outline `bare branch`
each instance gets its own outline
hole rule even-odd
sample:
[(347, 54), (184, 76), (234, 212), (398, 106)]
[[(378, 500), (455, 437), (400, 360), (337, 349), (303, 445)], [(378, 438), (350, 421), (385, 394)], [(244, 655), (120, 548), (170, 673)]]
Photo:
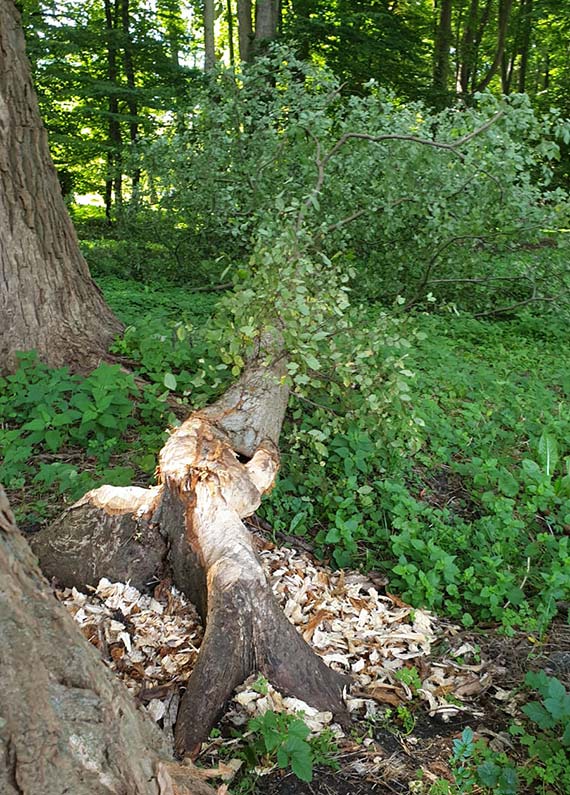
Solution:
[(316, 142), (315, 162), (317, 170), (317, 179), (313, 189), (303, 204), (298, 215), (296, 225), (296, 232), (299, 233), (308, 210), (313, 205), (323, 186), (326, 167), (330, 161), (349, 140), (362, 140), (372, 143), (381, 143), (385, 141), (395, 141), (408, 142), (439, 149), (449, 151), (464, 161), (465, 157), (459, 150), (463, 146), (486, 131), (504, 115), (504, 111), (500, 110), (478, 128), (465, 135), (453, 142), (442, 142), (406, 134), (388, 133), (376, 136), (370, 134), (350, 132), (343, 134), (325, 155), (321, 156), (321, 143), (310, 130), (306, 129), (306, 133)]

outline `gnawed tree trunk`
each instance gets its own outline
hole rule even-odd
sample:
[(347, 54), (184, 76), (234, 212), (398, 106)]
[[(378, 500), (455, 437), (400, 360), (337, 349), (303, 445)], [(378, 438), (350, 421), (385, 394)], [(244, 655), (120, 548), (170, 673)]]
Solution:
[(173, 778), (177, 769), (183, 774), (187, 786), (175, 790), (182, 795), (212, 795), (212, 790), (199, 781), (189, 779), (188, 772), (171, 762), (171, 750), (154, 722), (141, 710), (113, 673), (104, 666), (96, 649), (85, 640), (70, 615), (56, 600), (41, 573), (27, 543), (17, 530), (3, 490), (0, 485), (0, 693), (0, 793), (7, 795), (174, 795)]
[[(194, 602), (207, 624), (203, 644), (181, 705), (176, 728), (176, 750), (181, 755), (194, 752), (219, 717), (234, 688), (252, 673), (260, 672), (280, 690), (296, 696), (322, 710), (331, 710), (341, 721), (346, 715), (342, 696), (349, 679), (329, 668), (311, 649), (281, 611), (266, 580), (249, 532), (242, 521), (259, 507), (262, 495), (272, 488), (280, 462), (277, 445), (289, 393), (284, 383), (285, 358), (277, 351), (263, 351), (259, 359), (251, 362), (240, 378), (216, 403), (191, 415), (171, 436), (159, 456), (160, 488), (148, 491), (146, 497), (139, 490), (117, 489), (90, 492), (70, 513), (74, 524), (64, 516), (56, 526), (35, 538), (34, 549), (42, 561), (50, 561), (49, 575), (81, 567), (82, 551), (75, 546), (73, 528), (81, 528), (83, 539), (96, 539), (99, 546), (106, 544), (106, 559), (113, 566), (116, 547), (115, 529), (122, 538), (140, 517), (142, 534), (152, 527), (167, 543), (167, 557), (173, 580)], [(271, 364), (263, 361), (272, 355)], [(106, 543), (101, 527), (108, 536)]]
[(105, 303), (98, 289), (91, 279), (65, 206), (48, 148), (46, 132), (42, 124), (32, 83), (18, 11), (11, 0), (0, 0), (0, 356), (0, 371), (13, 370), (16, 364), (15, 351), (36, 348), (43, 360), (54, 366), (65, 364), (84, 366), (96, 364), (121, 326)]

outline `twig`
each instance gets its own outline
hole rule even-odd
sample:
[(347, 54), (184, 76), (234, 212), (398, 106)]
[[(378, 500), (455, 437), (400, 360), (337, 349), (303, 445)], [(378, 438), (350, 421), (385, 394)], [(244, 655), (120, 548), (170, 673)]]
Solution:
[(552, 302), (556, 299), (553, 297), (548, 297), (534, 296), (534, 295), (527, 299), (508, 306), (500, 307), (496, 309), (486, 311), (475, 314), (473, 317), (478, 318), (487, 317), (511, 312), (517, 309), (535, 302)]

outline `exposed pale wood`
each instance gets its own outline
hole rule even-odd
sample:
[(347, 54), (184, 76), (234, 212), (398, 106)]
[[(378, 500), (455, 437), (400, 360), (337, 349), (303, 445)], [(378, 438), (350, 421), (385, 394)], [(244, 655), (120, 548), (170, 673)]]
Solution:
[[(180, 755), (193, 754), (221, 714), (235, 687), (251, 674), (259, 671), (286, 694), (294, 695), (323, 710), (332, 711), (341, 720), (347, 718), (342, 693), (349, 679), (329, 668), (309, 646), (282, 613), (265, 578), (251, 536), (242, 520), (256, 511), (264, 494), (272, 488), (279, 468), (278, 440), (289, 393), (284, 381), (286, 360), (268, 339), (256, 360), (251, 362), (239, 380), (214, 404), (191, 415), (169, 438), (161, 451), (158, 469), (162, 490), (100, 489), (90, 493), (69, 512), (77, 525), (82, 519), (87, 542), (95, 533), (98, 546), (106, 546), (98, 528), (104, 526), (111, 539), (127, 520), (151, 527), (167, 541), (165, 553), (173, 580), (193, 600), (205, 622), (206, 630), (198, 659), (181, 703), (176, 730), (176, 750)], [(78, 550), (66, 539), (68, 519), (64, 516), (50, 544), (56, 544), (68, 570), (77, 565)], [(118, 553), (110, 539), (107, 544), (109, 564)]]

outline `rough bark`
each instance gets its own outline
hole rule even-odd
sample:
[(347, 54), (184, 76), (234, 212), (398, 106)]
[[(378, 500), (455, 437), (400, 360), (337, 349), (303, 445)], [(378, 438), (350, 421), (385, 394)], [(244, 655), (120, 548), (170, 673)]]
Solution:
[[(345, 716), (342, 693), (349, 680), (326, 666), (282, 614), (267, 583), (249, 533), (242, 521), (259, 507), (262, 495), (272, 488), (279, 465), (278, 440), (289, 393), (283, 383), (285, 360), (278, 351), (264, 350), (259, 361), (251, 363), (239, 380), (215, 404), (195, 413), (173, 433), (159, 455), (160, 489), (146, 495), (121, 489), (91, 492), (74, 510), (74, 521), (82, 526), (86, 545), (95, 533), (100, 544), (104, 542), (100, 527), (104, 524), (109, 535), (107, 559), (113, 562), (113, 527), (120, 529), (138, 514), (167, 538), (170, 569), (174, 583), (188, 594), (206, 621), (206, 632), (198, 659), (181, 704), (176, 730), (176, 750), (180, 755), (193, 754), (219, 717), (234, 688), (252, 673), (261, 672), (283, 692), (294, 695), (323, 710), (331, 710), (342, 720)], [(60, 569), (81, 565), (81, 552), (64, 540), (68, 522), (62, 517), (57, 538), (53, 534), (47, 546), (60, 543), (55, 555), (68, 559)], [(42, 534), (34, 548), (44, 560), (46, 543)]]
[[(0, 792), (9, 795), (173, 795), (171, 752), (157, 727), (137, 706), (127, 690), (102, 663), (98, 653), (81, 635), (74, 621), (52, 594), (27, 544), (16, 528), (4, 493), (0, 485), (0, 691)], [(213, 792), (199, 781), (177, 792), (201, 795)]]
[(65, 206), (55, 171), (49, 154), (46, 132), (41, 122), (26, 55), (19, 14), (11, 0), (0, 0), (0, 371), (12, 370), (16, 365), (16, 351), (36, 348), (43, 360), (56, 367), (66, 363), (78, 367), (96, 364), (121, 326), (106, 305), (99, 291), (91, 279)]

